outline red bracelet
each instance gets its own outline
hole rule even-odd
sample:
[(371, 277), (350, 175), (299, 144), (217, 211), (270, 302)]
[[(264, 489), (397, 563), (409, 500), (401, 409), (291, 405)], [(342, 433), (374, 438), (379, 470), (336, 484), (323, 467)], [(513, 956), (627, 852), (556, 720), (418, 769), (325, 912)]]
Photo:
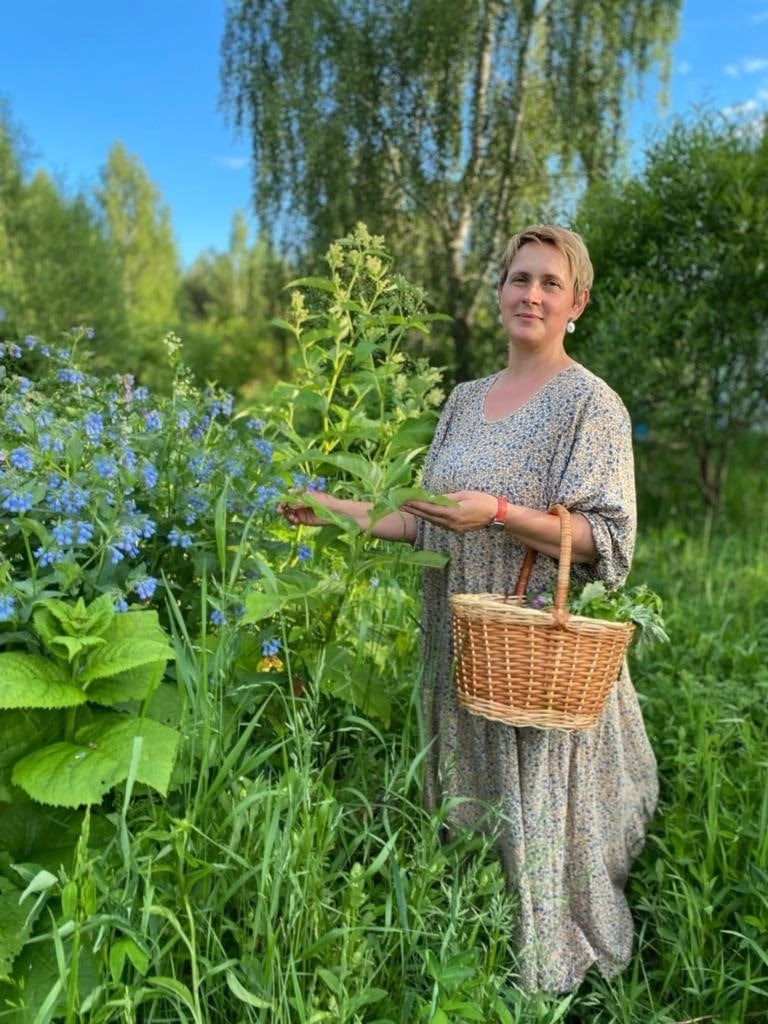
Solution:
[(508, 501), (506, 497), (500, 496), (497, 499), (497, 510), (494, 518), (488, 524), (490, 527), (504, 529), (506, 525), (506, 520)]

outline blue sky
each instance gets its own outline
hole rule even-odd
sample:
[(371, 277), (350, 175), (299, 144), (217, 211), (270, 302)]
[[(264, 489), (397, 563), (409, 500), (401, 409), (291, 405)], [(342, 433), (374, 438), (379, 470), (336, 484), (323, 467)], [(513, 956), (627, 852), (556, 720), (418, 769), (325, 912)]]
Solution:
[[(183, 262), (188, 263), (205, 248), (226, 249), (234, 210), (250, 210), (249, 141), (237, 135), (219, 108), (219, 63), (226, 0), (6, 0), (1, 21), (0, 97), (8, 102), (13, 121), (24, 131), (31, 156), (29, 168), (44, 167), (68, 191), (94, 188), (111, 146), (119, 140), (128, 152), (139, 159), (170, 210), (175, 237)], [(768, 0), (684, 0), (680, 35), (673, 51), (674, 65), (670, 88), (670, 111), (684, 114), (694, 105), (715, 109), (745, 105), (756, 112), (768, 110)], [(631, 114), (631, 132), (638, 145), (663, 122), (655, 103), (656, 85), (650, 80)]]

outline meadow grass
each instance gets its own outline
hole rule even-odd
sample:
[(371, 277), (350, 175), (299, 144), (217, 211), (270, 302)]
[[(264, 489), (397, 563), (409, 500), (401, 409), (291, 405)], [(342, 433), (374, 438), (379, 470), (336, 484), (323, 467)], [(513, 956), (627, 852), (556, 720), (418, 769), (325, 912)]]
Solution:
[(626, 972), (609, 982), (591, 973), (577, 992), (562, 996), (526, 995), (516, 988), (509, 939), (516, 909), (487, 835), (446, 835), (447, 806), (430, 815), (422, 807), (420, 782), (424, 751), (418, 708), (419, 667), (412, 604), (403, 596), (416, 582), (404, 572), (402, 595), (383, 586), (380, 606), (366, 605), (357, 629), (369, 648), (401, 633), (387, 663), (378, 658), (369, 682), (390, 690), (391, 712), (388, 722), (366, 716), (308, 682), (297, 691), (287, 674), (239, 670), (241, 636), (235, 627), (221, 629), (215, 643), (189, 636), (180, 610), (173, 614), (177, 684), (186, 708), (182, 729), (185, 738), (172, 792), (163, 802), (131, 780), (96, 837), (81, 840), (71, 880), (78, 904), (73, 933), (40, 935), (38, 956), (50, 945), (51, 991), (39, 995), (34, 1014), (0, 1013), (13, 1024), (49, 1021), (227, 1024), (403, 1024), (483, 1021), (492, 1024), (671, 1024), (710, 1021), (732, 1024), (768, 1019), (768, 543), (765, 523), (756, 520), (738, 534), (723, 522), (689, 535), (669, 526), (641, 538), (632, 579), (646, 581), (663, 597), (670, 642), (630, 661), (659, 768), (662, 796), (645, 845), (627, 886), (637, 928), (636, 954)]
[(423, 753), (418, 725), (416, 662), (400, 683), (391, 723), (384, 727), (309, 689), (298, 699), (283, 681), (262, 678), (231, 688), (232, 653), (225, 643), (207, 654), (179, 633), (178, 676), (192, 698), (189, 722), (206, 741), (181, 772), (185, 780), (166, 804), (135, 799), (123, 814), (125, 834), (101, 880), (113, 941), (130, 939), (148, 954), (146, 964), (123, 959), (121, 981), (89, 1019), (138, 1021), (349, 1022), (594, 1022), (598, 1024), (670, 1024), (684, 1021), (755, 1022), (768, 1015), (768, 740), (765, 711), (768, 688), (768, 548), (763, 535), (720, 537), (716, 529), (692, 539), (669, 529), (643, 539), (634, 571), (661, 593), (672, 643), (633, 661), (632, 670), (659, 765), (662, 799), (628, 888), (638, 932), (636, 956), (624, 974), (610, 982), (591, 976), (577, 992), (563, 997), (526, 996), (515, 988), (508, 941), (515, 910), (487, 837), (442, 838), (445, 814), (430, 816), (421, 807), (419, 779)]

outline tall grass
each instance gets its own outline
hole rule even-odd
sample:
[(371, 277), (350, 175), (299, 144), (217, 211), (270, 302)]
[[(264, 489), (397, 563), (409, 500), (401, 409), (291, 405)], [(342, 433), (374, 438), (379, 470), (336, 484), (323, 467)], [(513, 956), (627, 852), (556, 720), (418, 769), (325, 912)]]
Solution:
[(432, 816), (421, 805), (420, 776), (425, 744), (419, 728), (417, 639), (411, 606), (395, 588), (359, 626), (361, 638), (401, 636), (370, 681), (391, 691), (392, 713), (387, 724), (352, 711), (347, 704), (307, 683), (299, 690), (284, 673), (244, 673), (238, 668), (243, 638), (234, 627), (223, 629), (216, 643), (187, 636), (181, 613), (174, 616), (177, 683), (185, 705), (184, 746), (172, 795), (164, 802), (129, 783), (105, 830), (82, 840), (71, 877), (76, 941), (52, 928), (38, 953), (51, 958), (51, 988), (38, 998), (35, 1013), (0, 1009), (0, 1021), (43, 1024), (47, 1021), (220, 1024), (401, 1024), (482, 1021), (492, 1024), (668, 1024), (706, 1020), (731, 1024), (768, 1019), (768, 538), (763, 518), (738, 534), (719, 522), (692, 536), (670, 526), (642, 538), (633, 573), (662, 594), (671, 644), (632, 661), (632, 670), (659, 765), (662, 795), (646, 846), (630, 877), (629, 895), (637, 926), (636, 956), (624, 974), (609, 983), (592, 974), (577, 992), (559, 998), (525, 995), (516, 988), (509, 939), (515, 912), (515, 895), (507, 891), (488, 836), (444, 834), (447, 808)]
[(393, 674), (401, 674), (392, 722), (385, 728), (308, 689), (299, 697), (276, 676), (231, 686), (235, 648), (225, 642), (208, 652), (177, 631), (179, 682), (189, 695), (188, 726), (206, 741), (187, 747), (194, 758), (180, 768), (184, 781), (167, 805), (133, 795), (99, 873), (102, 930), (109, 937), (112, 977), (102, 1002), (84, 1019), (159, 1022), (399, 1022), (594, 1022), (598, 1024), (669, 1024), (680, 1021), (756, 1022), (768, 1014), (768, 728), (765, 711), (768, 683), (768, 547), (759, 530), (748, 538), (717, 533), (691, 538), (667, 529), (643, 540), (634, 571), (662, 593), (672, 643), (631, 666), (661, 773), (661, 801), (644, 851), (631, 877), (629, 892), (638, 931), (637, 953), (627, 972), (610, 983), (591, 975), (578, 992), (562, 998), (526, 996), (515, 988), (508, 941), (515, 908), (487, 838), (460, 835), (444, 841), (444, 814), (430, 817), (421, 807), (419, 779), (423, 752), (416, 706), (418, 666), (413, 656), (400, 657)]

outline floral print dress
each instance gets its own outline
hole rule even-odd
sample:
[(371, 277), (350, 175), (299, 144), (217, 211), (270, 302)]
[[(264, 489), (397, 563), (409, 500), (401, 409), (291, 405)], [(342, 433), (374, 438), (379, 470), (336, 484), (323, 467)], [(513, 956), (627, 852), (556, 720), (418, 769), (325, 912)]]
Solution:
[[(426, 804), (434, 809), (445, 798), (454, 798), (453, 821), (475, 828), (492, 806), (500, 829), (498, 847), (506, 877), (519, 898), (517, 933), (512, 937), (520, 985), (527, 990), (566, 992), (576, 988), (592, 964), (608, 977), (625, 967), (632, 954), (633, 920), (623, 891), (630, 866), (640, 850), (657, 798), (656, 764), (626, 663), (596, 726), (577, 732), (514, 727), (469, 713), (457, 704), (452, 667), (449, 594), (464, 592), (512, 592), (526, 549), (504, 531), (450, 532), (421, 521), (416, 546), (450, 555), (448, 567), (424, 571), (422, 616), (425, 668), (423, 710), (430, 746), (425, 785)], [(558, 502), (588, 518), (599, 554), (595, 564), (573, 566), (572, 577), (584, 580), (600, 578), (609, 586), (621, 585), (631, 565), (636, 522), (630, 419), (621, 400), (600, 378), (574, 363), (557, 374), (520, 408), (495, 422), (484, 417), (484, 402), (495, 376), (459, 385), (448, 398), (425, 464), (423, 485), (436, 492), (478, 490), (506, 497), (513, 503), (543, 510)], [(553, 589), (557, 561), (539, 553), (531, 576), (529, 594)]]

